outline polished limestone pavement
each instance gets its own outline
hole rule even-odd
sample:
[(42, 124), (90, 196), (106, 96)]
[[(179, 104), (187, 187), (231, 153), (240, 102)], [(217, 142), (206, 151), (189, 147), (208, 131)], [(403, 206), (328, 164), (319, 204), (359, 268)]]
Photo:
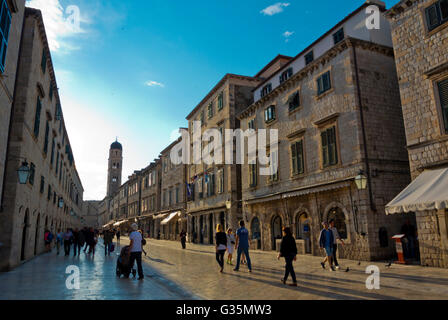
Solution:
[[(340, 259), (341, 269), (335, 272), (323, 270), (320, 264), (323, 258), (307, 255), (300, 255), (294, 264), (298, 282), (298, 287), (285, 286), (280, 280), (284, 271), (284, 260), (277, 260), (277, 253), (272, 251), (250, 251), (253, 272), (249, 273), (245, 265), (241, 266), (239, 272), (234, 272), (232, 266), (226, 264), (223, 275), (219, 272), (219, 268), (215, 258), (215, 250), (213, 246), (207, 245), (187, 244), (187, 249), (182, 251), (180, 242), (150, 239), (145, 247), (148, 254), (144, 259), (145, 263), (159, 272), (161, 276), (174, 282), (203, 299), (246, 300), (355, 300), (435, 299), (448, 299), (448, 269), (423, 267), (415, 265), (406, 266), (393, 264), (389, 267), (387, 262), (362, 262)], [(377, 266), (379, 270), (380, 290), (366, 288), (366, 281), (369, 276), (366, 272), (367, 267), (372, 265)], [(127, 239), (122, 237), (122, 243), (127, 243)]]
[[(56, 256), (56, 249), (49, 253), (41, 255), (9, 272), (0, 273), (0, 300), (126, 300), (193, 300), (197, 298), (172, 282), (160, 276), (155, 270), (144, 264), (145, 279), (140, 281), (131, 277), (127, 279), (117, 279), (115, 272), (116, 262), (120, 248), (109, 256), (105, 257), (103, 244), (98, 244), (95, 256), (82, 254), (78, 257), (69, 256), (65, 257), (63, 252)], [(79, 269), (79, 289), (68, 289), (66, 285), (67, 278), (75, 273), (66, 273), (67, 266), (76, 265)], [(70, 285), (75, 283), (69, 280)]]

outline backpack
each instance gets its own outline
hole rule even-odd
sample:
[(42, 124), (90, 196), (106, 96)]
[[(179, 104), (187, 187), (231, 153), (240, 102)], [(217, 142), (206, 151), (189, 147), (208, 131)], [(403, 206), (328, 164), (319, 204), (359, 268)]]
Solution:
[(54, 236), (53, 235), (50, 231), (49, 234), (47, 236), (47, 240), (51, 242), (52, 241)]
[(143, 237), (142, 239), (142, 242), (141, 242), (143, 246), (146, 245), (147, 242), (146, 241)]

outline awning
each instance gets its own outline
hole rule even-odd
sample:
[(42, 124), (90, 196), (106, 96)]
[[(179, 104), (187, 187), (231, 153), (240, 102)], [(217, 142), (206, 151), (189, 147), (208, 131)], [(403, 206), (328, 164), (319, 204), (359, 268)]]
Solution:
[(390, 214), (421, 211), (447, 209), (448, 207), (448, 168), (443, 169), (431, 170), (426, 170), (422, 173), (407, 187), (394, 199), (390, 203), (386, 205), (386, 213)]
[(122, 224), (127, 222), (127, 220), (124, 220), (117, 222), (112, 225), (115, 227), (120, 226)]
[(169, 214), (167, 213), (163, 214), (160, 214), (153, 217), (153, 219), (157, 220), (160, 219), (164, 218)]
[(102, 226), (102, 228), (106, 228), (110, 226), (115, 222), (112, 221)]
[(181, 215), (181, 211), (178, 211), (170, 213), (170, 215), (161, 222), (161, 225), (164, 225), (169, 223), (170, 221), (176, 217), (177, 217)]

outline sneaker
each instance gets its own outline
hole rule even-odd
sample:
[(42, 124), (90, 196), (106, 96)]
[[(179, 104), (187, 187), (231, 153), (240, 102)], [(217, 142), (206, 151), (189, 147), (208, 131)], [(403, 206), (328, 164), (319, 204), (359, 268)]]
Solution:
[(286, 284), (286, 282), (284, 278), (282, 278), (281, 281), (283, 284)]
[(336, 271), (334, 267), (332, 265), (330, 269), (332, 272)]
[(321, 265), (324, 270), (325, 268), (325, 263), (323, 262), (321, 262)]
[(341, 268), (338, 266), (335, 267), (337, 271), (338, 270)]

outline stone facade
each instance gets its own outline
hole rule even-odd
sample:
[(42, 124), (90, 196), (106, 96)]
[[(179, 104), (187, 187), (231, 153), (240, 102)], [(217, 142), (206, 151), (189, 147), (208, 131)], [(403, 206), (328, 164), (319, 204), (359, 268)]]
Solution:
[(160, 228), (160, 222), (153, 219), (154, 216), (160, 211), (161, 205), (161, 168), (161, 163), (160, 159), (157, 159), (146, 168), (142, 170), (141, 199), (142, 197), (141, 215), (143, 224), (142, 229), (147, 233), (149, 237), (155, 238), (159, 234)]
[[(410, 181), (396, 72), (391, 48), (352, 38), (347, 38), (264, 97), (246, 109), (239, 117), (242, 130), (248, 130), (250, 121), (255, 129), (277, 129), (279, 139), (277, 177), (258, 175), (262, 165), (258, 164), (255, 182), (251, 177), (251, 168), (246, 160), (242, 168), (242, 183), (245, 218), (255, 246), (265, 250), (277, 250), (282, 226), (290, 226), (295, 230), (299, 251), (303, 253), (323, 255), (317, 242), (322, 222), (334, 218), (343, 232), (346, 245), (339, 250), (339, 257), (363, 260), (385, 259), (393, 255), (394, 247), (390, 240), (380, 244), (380, 229), (384, 227), (389, 237), (399, 231), (403, 217), (387, 217), (384, 210), (385, 204)], [(333, 164), (324, 165), (322, 133), (334, 129), (337, 158)], [(292, 165), (292, 144), (301, 143), (303, 170), (294, 172)], [(317, 91), (317, 78), (330, 71), (331, 89), (321, 95)], [(369, 183), (367, 189), (358, 191), (354, 179), (360, 171), (364, 171)], [(266, 122), (266, 109), (272, 105), (275, 109), (275, 118)], [(298, 92), (301, 100), (294, 109), (290, 109), (291, 97)]]
[(0, 158), (0, 211), (3, 204), (3, 188), (7, 149), (8, 139), (10, 124), (10, 119), (14, 97), (16, 93), (15, 86), (16, 78), (16, 74), (18, 66), (20, 42), (22, 33), (23, 19), (25, 8), (25, 0), (20, 0), (18, 1), (8, 1), (6, 2), (11, 13), (11, 23), (9, 33), (9, 37), (4, 67), (4, 72), (0, 72)]
[[(434, 28), (430, 28), (425, 10), (434, 5), (438, 5), (441, 1), (429, 0), (409, 0), (400, 2), (388, 11), (388, 16), (391, 24), (396, 64), (399, 82), (404, 121), (411, 172), (413, 180), (425, 169), (438, 168), (448, 168), (448, 107), (442, 103), (439, 84), (448, 79), (448, 22), (443, 23)], [(448, 267), (447, 260), (448, 235), (446, 231), (446, 221), (448, 213), (443, 210), (437, 213), (430, 211), (425, 212), (409, 213), (411, 217), (416, 217), (420, 250), (420, 257), (422, 265), (441, 267)]]
[(82, 221), (81, 221), (84, 226), (91, 227), (97, 229), (101, 228), (102, 224), (100, 223), (103, 222), (99, 220), (100, 215), (99, 214), (99, 209), (100, 201), (84, 201), (82, 213), (81, 212)]
[[(194, 158), (194, 150), (191, 151), (187, 177), (192, 193), (187, 203), (188, 221), (188, 231), (189, 239), (198, 243), (214, 243), (215, 226), (219, 223), (226, 228), (230, 227), (235, 230), (238, 220), (242, 218), (241, 201), (241, 187), (240, 166), (236, 164), (223, 164), (226, 157), (225, 150), (222, 150), (222, 161), (217, 160), (209, 166), (203, 161), (196, 162)], [(187, 117), (191, 142), (194, 143), (194, 121), (201, 121), (200, 134), (202, 135), (209, 129), (217, 129), (221, 132), (223, 141), (226, 130), (239, 129), (239, 123), (236, 119), (236, 115), (252, 102), (252, 89), (262, 80), (257, 78), (227, 74)], [(230, 208), (226, 207), (229, 202)], [(207, 142), (203, 141), (205, 146)]]
[[(54, 233), (59, 229), (70, 227), (76, 228), (81, 226), (80, 216), (83, 210), (83, 187), (79, 178), (66, 130), (50, 53), (40, 10), (26, 8), (19, 60), (16, 91), (11, 122), (11, 129), (8, 142), (8, 159), (5, 180), (2, 218), (0, 222), (0, 241), (3, 245), (0, 254), (0, 270), (8, 270), (44, 251), (44, 242), (43, 235), (46, 228)], [(26, 185), (18, 184), (17, 170), (25, 158), (28, 163), (31, 172)]]

